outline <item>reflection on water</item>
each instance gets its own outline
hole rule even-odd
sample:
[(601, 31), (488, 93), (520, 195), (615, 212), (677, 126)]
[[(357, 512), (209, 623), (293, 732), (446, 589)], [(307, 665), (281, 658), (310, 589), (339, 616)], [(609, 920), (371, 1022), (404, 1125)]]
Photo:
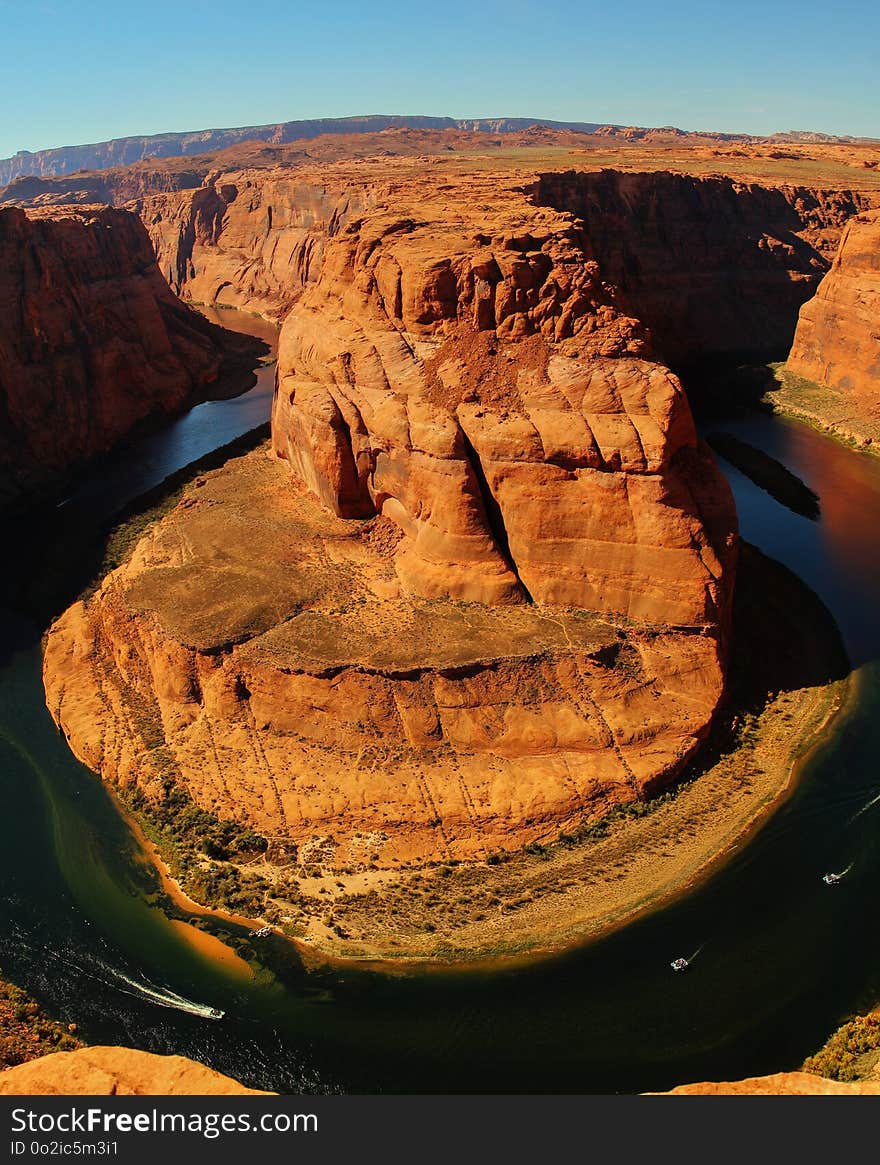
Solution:
[[(74, 490), (65, 504), (73, 510), (87, 510), (92, 519), (110, 516), (126, 502), (157, 486), (172, 473), (267, 421), (270, 414), (275, 375), (274, 363), (256, 368), (257, 382), (252, 389), (232, 399), (207, 401), (195, 407), (160, 431), (142, 438), (116, 452)], [(251, 332), (268, 343), (273, 352), (277, 350), (278, 329), (266, 322), (238, 312), (205, 308), (201, 314), (231, 330)]]
[(773, 501), (759, 487), (726, 462), (720, 463), (733, 487), (743, 535), (769, 555), (785, 563), (814, 589), (836, 617), (854, 666), (880, 657), (880, 614), (877, 609), (877, 597), (880, 593), (880, 542), (874, 534), (880, 510), (880, 457), (853, 451), (798, 422), (761, 414), (720, 423), (714, 420), (710, 428), (731, 433), (780, 460), (820, 496), (821, 517), (818, 522), (794, 515)]
[[(246, 977), (234, 956), (221, 960), (148, 901), (156, 886), (99, 782), (74, 761), (43, 707), (37, 629), (11, 617), (4, 620), (0, 699), (0, 966), (93, 1040), (191, 1055), (254, 1086), (279, 1090), (600, 1092), (662, 1089), (687, 1080), (737, 1077), (792, 1067), (817, 1046), (848, 1010), (859, 1006), (880, 980), (880, 930), (872, 920), (880, 869), (880, 784), (875, 759), (880, 752), (880, 664), (863, 666), (860, 705), (814, 755), (799, 791), (727, 868), (686, 899), (590, 947), (515, 970), (388, 975), (351, 968), (307, 972), (278, 940), (254, 940), (239, 925), (211, 922), (214, 939), (250, 958), (255, 974)], [(879, 564), (872, 534), (880, 517), (880, 462), (852, 454), (805, 428), (764, 417), (730, 424), (730, 430), (784, 462), (822, 496), (822, 518), (817, 524), (796, 516), (731, 469), (745, 536), (807, 578), (840, 619), (853, 658), (868, 662), (880, 654), (880, 623), (873, 608)], [(272, 385), (268, 377), (256, 416), (241, 417), (242, 401), (218, 402), (213, 414), (195, 410), (151, 445), (155, 473), (175, 469), (188, 450), (210, 447), (220, 426), (225, 440), (267, 418)], [(670, 960), (693, 951), (700, 956), (684, 976), (670, 970)], [(826, 886), (823, 873), (852, 867), (840, 885)], [(161, 1001), (131, 988), (132, 982), (162, 995)]]

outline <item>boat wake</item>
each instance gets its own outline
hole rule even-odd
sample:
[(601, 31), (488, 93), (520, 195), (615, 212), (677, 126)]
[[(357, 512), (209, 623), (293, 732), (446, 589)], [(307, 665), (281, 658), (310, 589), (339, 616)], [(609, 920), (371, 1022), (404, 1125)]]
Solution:
[(148, 980), (136, 979), (108, 965), (98, 958), (92, 967), (83, 967), (73, 959), (53, 951), (44, 952), (56, 960), (92, 979), (131, 997), (144, 999), (158, 1006), (176, 1010), (207, 1019), (220, 1020), (225, 1014), (221, 1009), (186, 998), (166, 987), (161, 987)]
[(144, 998), (160, 1006), (173, 1009), (207, 1019), (220, 1020), (225, 1013), (217, 1008), (190, 1000), (167, 988), (160, 988), (148, 982), (140, 982), (120, 972), (113, 971), (114, 977), (128, 986), (131, 990), (122, 987), (118, 989), (126, 994)]
[(880, 794), (877, 794), (853, 815), (849, 820), (848, 824), (850, 824), (872, 807), (880, 802)]

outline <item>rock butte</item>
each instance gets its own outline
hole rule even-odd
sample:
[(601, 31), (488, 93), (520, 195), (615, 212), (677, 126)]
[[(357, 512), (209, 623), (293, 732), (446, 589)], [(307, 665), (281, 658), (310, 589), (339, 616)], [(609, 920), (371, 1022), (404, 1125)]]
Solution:
[(259, 346), (213, 325), (180, 302), (159, 273), (146, 231), (136, 216), (127, 211), (98, 206), (24, 211), (12, 207), (0, 210), (0, 407), (4, 416), (0, 441), (0, 509), (23, 504), (63, 482), (72, 468), (116, 445), (137, 423), (154, 414), (173, 414), (215, 392), (246, 388)]
[(818, 249), (859, 201), (851, 194), (659, 173), (538, 173), (514, 167), (447, 166), (434, 156), (214, 170), (200, 187), (144, 196), (137, 204), (165, 272), (181, 295), (283, 318), (270, 460), (259, 451), (208, 476), (151, 531), (93, 598), (68, 610), (48, 635), (44, 671), (49, 707), (79, 757), (111, 781), (160, 796), (168, 781), (182, 783), (198, 804), (313, 852), (328, 866), (476, 857), (540, 840), (660, 787), (680, 771), (706, 734), (722, 693), (736, 550), (735, 516), (728, 488), (696, 435), (681, 384), (657, 359), (788, 346), (799, 306), (812, 295), (828, 264)]
[(841, 390), (854, 410), (875, 418), (880, 414), (880, 280), (880, 213), (870, 212), (851, 219), (846, 227), (832, 267), (819, 286), (815, 295), (801, 310), (793, 345), (787, 364), (789, 370), (816, 383)]

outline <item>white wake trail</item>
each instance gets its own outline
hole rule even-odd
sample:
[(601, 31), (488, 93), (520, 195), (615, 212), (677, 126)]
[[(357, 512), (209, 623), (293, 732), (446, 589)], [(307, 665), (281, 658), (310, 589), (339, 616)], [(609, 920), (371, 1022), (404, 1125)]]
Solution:
[(168, 989), (160, 989), (151, 984), (140, 982), (120, 972), (112, 971), (115, 977), (133, 989), (130, 991), (120, 988), (125, 994), (144, 997), (157, 1005), (181, 1011), (204, 1018), (216, 1020), (222, 1018), (223, 1012), (216, 1008), (190, 1000)]
[(880, 802), (880, 794), (878, 794), (868, 802), (851, 817), (848, 823), (849, 825), (874, 805)]

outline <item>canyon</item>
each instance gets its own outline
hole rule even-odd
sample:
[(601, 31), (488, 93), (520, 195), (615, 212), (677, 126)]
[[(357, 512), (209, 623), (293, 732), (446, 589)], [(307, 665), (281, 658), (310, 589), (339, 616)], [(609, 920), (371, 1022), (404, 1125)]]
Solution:
[[(89, 251), (73, 228), (131, 238), (140, 278), (154, 289), (170, 350), (162, 395), (178, 410), (249, 359), (184, 305), (234, 306), (282, 324), (270, 442), (194, 479), (179, 499), (163, 508), (117, 568), (57, 619), (46, 639), (44, 674), (49, 710), (77, 756), (127, 799), (164, 806), (180, 793), (189, 807), (258, 834), (265, 847), (261, 871), (296, 883), (342, 878), (367, 909), (399, 872), (449, 883), (517, 855), (577, 839), (692, 774), (711, 733), (729, 714), (734, 580), (744, 577), (731, 495), (696, 431), (679, 373), (695, 360), (781, 357), (811, 319), (804, 351), (824, 344), (826, 368), (835, 331), (857, 328), (875, 250), (868, 232), (879, 200), (873, 166), (856, 167), (856, 147), (832, 147), (845, 173), (805, 175), (800, 163), (815, 144), (733, 153), (738, 143), (694, 143), (692, 159), (670, 166), (672, 147), (618, 155), (607, 167), (561, 136), (513, 133), (515, 157), (444, 134), (391, 130), (347, 157), (345, 142), (244, 144), (227, 154), (14, 185), (27, 209), (0, 210), (23, 236), (40, 225), (27, 255)], [(0, 1085), (65, 1092), (87, 1077), (90, 1091), (223, 1091), (231, 1083), (125, 1059), (125, 1050), (95, 1049)], [(347, 953), (328, 924), (303, 936), (279, 891), (270, 922), (333, 953)], [(749, 1091), (825, 1091), (815, 1078), (788, 1076), (743, 1082)], [(151, 356), (158, 347), (139, 291), (119, 289)], [(93, 330), (81, 346), (100, 350), (104, 304), (77, 288)], [(427, 957), (450, 952), (434, 923), (410, 948)], [(143, 415), (133, 408), (108, 435), (73, 460), (124, 438)], [(14, 469), (20, 497), (37, 485), (37, 470)], [(781, 720), (799, 710), (778, 687)], [(871, 383), (837, 382), (871, 400)], [(172, 356), (191, 376), (184, 394)], [(685, 1088), (739, 1091), (730, 1083)]]
[[(275, 176), (262, 176), (259, 191), (228, 190), (220, 262), (234, 262), (240, 222), (295, 239), (301, 261), (284, 252), (285, 285), (275, 282), (275, 244), (253, 291), (247, 266), (231, 284), (250, 305), (290, 307), (280, 338), (271, 461), (258, 452), (205, 478), (86, 603), (73, 606), (50, 631), (44, 660), (49, 706), (76, 754), (122, 788), (135, 783), (155, 799), (168, 780), (183, 786), (195, 803), (306, 853), (318, 848), (333, 867), (473, 858), (538, 841), (661, 787), (680, 771), (704, 738), (722, 693), (736, 552), (735, 520), (729, 492), (696, 435), (681, 385), (652, 355), (650, 335), (602, 273), (586, 228), (568, 212), (538, 206), (521, 184), (469, 175), (450, 191), (414, 174), (407, 188), (350, 179), (316, 215), (311, 187), (297, 174), (296, 225), (288, 225)], [(783, 268), (787, 282), (819, 276)], [(143, 217), (155, 223), (157, 195)]]
[(145, 421), (178, 413), (208, 396), (239, 392), (253, 382), (252, 369), (261, 345), (211, 324), (179, 301), (161, 276), (144, 227), (132, 212), (103, 206), (44, 209), (0, 208), (0, 510), (19, 510), (63, 488), (74, 471), (96, 456), (109, 452)]

